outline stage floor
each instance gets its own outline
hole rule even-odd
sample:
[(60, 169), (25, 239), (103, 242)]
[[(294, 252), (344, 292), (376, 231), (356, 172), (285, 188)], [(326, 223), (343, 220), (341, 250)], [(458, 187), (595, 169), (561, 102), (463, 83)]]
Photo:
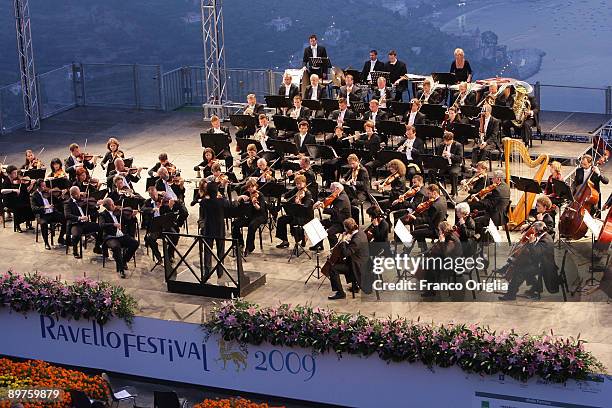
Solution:
[[(344, 312), (361, 312), (383, 317), (399, 315), (421, 320), (441, 323), (453, 321), (485, 324), (497, 329), (514, 329), (520, 332), (540, 333), (553, 331), (555, 335), (578, 336), (589, 341), (587, 345), (607, 367), (612, 367), (612, 307), (600, 291), (580, 302), (522, 301), (506, 303), (492, 302), (394, 302), (383, 300), (378, 302), (348, 299), (328, 302), (327, 297), (330, 293), (328, 280), (320, 287), (320, 282), (313, 279), (305, 286), (304, 282), (315, 263), (304, 256), (288, 264), (289, 251), (275, 249), (266, 232), (263, 237), (264, 249), (262, 253), (259, 248), (247, 258), (244, 269), (267, 272), (267, 284), (246, 297), (249, 300), (264, 305), (276, 305), (280, 303), (305, 304), (329, 308)], [(46, 163), (53, 157), (67, 158), (69, 143), (76, 142), (83, 146), (87, 138), (87, 152), (103, 154), (107, 137), (116, 136), (127, 156), (135, 156), (135, 166), (153, 166), (160, 151), (165, 151), (188, 179), (193, 174), (192, 166), (201, 160), (199, 133), (203, 126), (199, 112), (142, 112), (97, 108), (78, 108), (44, 121), (40, 131), (32, 133), (21, 131), (4, 136), (0, 141), (0, 153), (8, 155), (6, 163), (22, 163), (24, 150), (30, 148), (37, 152), (44, 145), (43, 159)], [(36, 245), (33, 233), (14, 234), (10, 222), (5, 230), (0, 228), (0, 270), (11, 269), (18, 273), (37, 271), (46, 275), (69, 280), (84, 276), (107, 280), (124, 286), (138, 299), (141, 315), (165, 319), (200, 323), (204, 320), (216, 300), (194, 296), (167, 293), (161, 268), (148, 272), (153, 265), (142, 244), (137, 255), (137, 266), (130, 265), (127, 280), (118, 279), (112, 262), (102, 269), (101, 258), (88, 251), (82, 261), (65, 254), (63, 246), (45, 252), (42, 242)], [(556, 142), (548, 142), (552, 148), (580, 150), (585, 145)], [(194, 231), (198, 212), (190, 207), (190, 231)], [(587, 268), (588, 254), (584, 252), (576, 260), (580, 268)], [(612, 175), (612, 166), (608, 165), (604, 172)], [(609, 185), (603, 192), (604, 198), (611, 192)], [(144, 191), (144, 182), (138, 188)]]

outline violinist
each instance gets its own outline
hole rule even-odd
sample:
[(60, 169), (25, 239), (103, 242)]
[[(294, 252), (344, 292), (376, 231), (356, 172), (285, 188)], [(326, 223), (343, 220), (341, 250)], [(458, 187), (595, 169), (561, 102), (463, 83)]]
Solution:
[(275, 179), (274, 175), (274, 171), (270, 166), (269, 168), (267, 161), (263, 158), (257, 159), (257, 169), (252, 175), (256, 178), (258, 183), (262, 184), (273, 181)]
[(476, 254), (477, 245), (475, 236), (476, 232), (476, 224), (470, 213), (470, 207), (468, 203), (462, 202), (463, 203), (458, 203), (455, 209), (455, 229), (458, 234), (458, 237), (463, 249), (463, 257), (472, 257)]
[[(162, 256), (157, 241), (162, 238), (162, 233), (167, 232), (178, 233), (177, 227), (173, 226), (167, 229), (156, 231), (151, 230), (153, 219), (172, 212), (172, 208), (174, 204), (173, 200), (164, 199), (159, 195), (155, 186), (150, 186), (148, 190), (149, 198), (146, 200), (141, 209), (143, 217), (143, 226), (147, 231), (144, 240), (145, 245), (150, 248), (155, 262), (162, 263)], [(170, 235), (169, 237), (176, 247), (178, 243), (178, 235)], [(172, 246), (168, 244), (169, 257), (172, 261), (174, 250)]]
[[(589, 179), (597, 192), (601, 192), (600, 184), (608, 184), (609, 180), (606, 176), (602, 174), (599, 168), (595, 165), (593, 165), (593, 156), (586, 154), (581, 157), (580, 166), (576, 171), (574, 180), (572, 184), (572, 192), (574, 195), (585, 182)], [(597, 214), (599, 204), (594, 206), (593, 207), (593, 215)]]
[(299, 170), (295, 171), (289, 169), (286, 173), (287, 178), (292, 179), (297, 175), (301, 175), (305, 176), (307, 186), (314, 198), (318, 193), (318, 187), (316, 179), (316, 173), (312, 169), (310, 159), (308, 156), (301, 155), (299, 163)]
[(111, 171), (106, 185), (112, 186), (115, 176), (119, 176), (123, 177), (125, 185), (132, 190), (135, 190), (134, 183), (140, 182), (142, 168), (129, 168), (125, 167), (124, 159), (118, 158), (114, 162), (115, 169)]
[(370, 182), (367, 170), (361, 165), (358, 157), (354, 154), (350, 154), (347, 158), (349, 169), (344, 177), (340, 178), (340, 182), (345, 186), (345, 190), (353, 203), (356, 201), (366, 201), (368, 197), (367, 195)]
[(165, 167), (168, 171), (170, 175), (174, 176), (178, 171), (176, 167), (170, 162), (168, 158), (168, 154), (164, 152), (159, 154), (158, 159), (159, 161), (153, 167), (148, 170), (148, 176), (154, 178), (159, 176), (158, 171), (161, 167)]
[[(323, 213), (331, 216), (321, 221), (322, 225), (325, 227), (328, 234), (328, 241), (332, 249), (337, 243), (339, 239), (335, 236), (344, 230), (343, 223), (345, 220), (351, 217), (351, 207), (349, 198), (344, 190), (344, 186), (338, 182), (333, 182), (330, 187), (331, 193), (329, 197), (323, 201), (318, 201), (314, 204), (313, 209), (324, 208)], [(309, 249), (311, 250), (323, 250), (323, 241)]]
[[(295, 219), (294, 216), (286, 214), (278, 218), (276, 229), (276, 237), (281, 240), (281, 243), (276, 246), (276, 248), (288, 248), (289, 246), (287, 231), (287, 226), (294, 225), (303, 225), (313, 218), (312, 210), (313, 202), (313, 197), (307, 186), (307, 180), (305, 176), (301, 174), (295, 176), (295, 188), (284, 194), (283, 197), (288, 202), (294, 203), (304, 208), (308, 216), (303, 219)], [(298, 237), (298, 231), (292, 231), (292, 234), (296, 240), (296, 242), (301, 241), (302, 246), (305, 246), (305, 238), (302, 231), (299, 231), (300, 235)]]
[(423, 166), (422, 163), (421, 156), (424, 152), (424, 144), (422, 139), (416, 137), (416, 128), (412, 125), (406, 124), (405, 138), (397, 150), (400, 152), (405, 153), (406, 157), (406, 162), (408, 163), (406, 175), (410, 180), (415, 174), (419, 172)]
[(445, 198), (440, 194), (440, 190), (438, 186), (434, 184), (429, 184), (426, 189), (426, 200), (419, 204), (416, 208), (403, 218), (404, 222), (412, 223), (414, 227), (412, 234), (422, 251), (427, 249), (425, 238), (436, 238), (439, 236), (438, 229), (440, 223), (446, 219), (447, 215), (447, 203)]
[(377, 168), (384, 164), (380, 161), (376, 159), (376, 155), (380, 150), (381, 140), (379, 136), (375, 131), (375, 125), (373, 121), (367, 120), (364, 124), (364, 131), (354, 143), (355, 147), (365, 149), (371, 154), (372, 160), (364, 165), (369, 174), (370, 178), (372, 178)]
[(182, 226), (187, 220), (189, 213), (185, 206), (184, 201), (185, 193), (184, 180), (177, 176), (171, 177), (168, 170), (164, 165), (157, 170), (159, 178), (156, 183), (156, 188), (160, 194), (162, 194), (166, 198), (175, 202), (173, 209), (174, 211), (178, 212), (177, 225)]
[[(192, 207), (199, 203), (206, 197), (207, 193), (207, 187), (208, 183), (206, 179), (200, 179), (198, 182), (198, 186), (196, 191), (194, 193), (194, 197), (191, 203), (190, 204)], [(200, 225), (203, 220), (203, 215), (200, 213), (198, 221), (198, 225), (199, 223)]]
[(45, 167), (44, 163), (34, 155), (33, 151), (28, 149), (25, 153), (25, 163), (21, 166), (21, 170), (42, 169)]
[(4, 205), (13, 212), (14, 218), (14, 231), (22, 233), (21, 224), (25, 222), (27, 230), (33, 230), (32, 222), (35, 218), (30, 205), (30, 193), (35, 187), (35, 181), (24, 177), (20, 177), (18, 168), (13, 165), (9, 165), (6, 170), (6, 176), (3, 176), (0, 193), (2, 194)]
[[(112, 183), (114, 186), (113, 191), (107, 195), (124, 211), (123, 223), (125, 228), (124, 232), (134, 237), (136, 236), (137, 226), (137, 219), (134, 215), (134, 210), (136, 210), (144, 204), (145, 200), (141, 195), (135, 192), (125, 183), (125, 178), (120, 175), (115, 175)], [(126, 198), (137, 200), (137, 208), (132, 208), (124, 204)]]
[(506, 265), (499, 270), (509, 279), (509, 285), (507, 293), (499, 297), (499, 300), (506, 301), (515, 300), (519, 289), (524, 281), (531, 287), (523, 294), (533, 300), (538, 300), (543, 289), (539, 278), (537, 277), (541, 274), (545, 281), (548, 277), (553, 283), (558, 282), (557, 267), (554, 257), (554, 244), (552, 236), (548, 232), (545, 223), (541, 221), (536, 221), (526, 234), (521, 241), (519, 250), (514, 250)]
[(206, 178), (207, 183), (211, 183), (213, 182), (217, 184), (219, 194), (223, 197), (229, 198), (229, 192), (228, 188), (230, 180), (228, 176), (221, 171), (221, 167), (219, 163), (212, 164), (212, 174)]
[(204, 149), (203, 154), (203, 161), (194, 167), (194, 171), (198, 172), (198, 177), (206, 178), (208, 177), (213, 173), (211, 168), (214, 163), (217, 163), (217, 160), (215, 158), (215, 154), (212, 148), (208, 147)]
[(372, 183), (374, 188), (375, 188), (389, 198), (383, 200), (379, 200), (379, 204), (382, 210), (385, 210), (390, 207), (393, 202), (406, 191), (406, 182), (405, 177), (406, 171), (406, 167), (403, 162), (398, 159), (393, 159), (387, 164), (387, 168), (390, 174), (383, 182), (375, 181)]
[(38, 179), (35, 184), (36, 186), (36, 191), (31, 195), (30, 200), (32, 211), (34, 214), (39, 216), (39, 222), (41, 229), (41, 231), (46, 251), (51, 249), (48, 238), (49, 232), (49, 223), (59, 223), (61, 227), (60, 234), (58, 241), (59, 245), (65, 245), (66, 221), (62, 213), (56, 210), (54, 206), (51, 202), (51, 197), (45, 182), (43, 179)]
[(390, 231), (389, 223), (385, 220), (385, 215), (382, 211), (378, 206), (373, 205), (368, 208), (366, 212), (369, 216), (371, 220), (371, 225), (367, 228), (365, 232), (368, 238), (368, 241), (378, 243), (384, 243), (388, 242), (388, 235)]
[(423, 124), (426, 118), (424, 114), (419, 111), (422, 103), (419, 99), (414, 98), (409, 102), (411, 103), (410, 110), (406, 114), (404, 118), (404, 123), (407, 125), (414, 126), (418, 124)]
[(121, 278), (126, 278), (125, 272), (128, 263), (134, 255), (139, 245), (138, 241), (123, 232), (125, 228), (124, 220), (125, 218), (121, 216), (112, 199), (108, 197), (103, 200), (102, 204), (104, 208), (103, 212), (99, 215), (99, 223), (105, 240), (105, 244), (112, 252), (116, 265), (116, 269)]
[(50, 164), (50, 172), (48, 176), (48, 178), (66, 178), (68, 177), (66, 172), (64, 171), (63, 166), (61, 159), (57, 158), (53, 158)]
[(257, 154), (257, 148), (255, 144), (249, 144), (247, 147), (247, 153), (246, 157), (242, 160), (241, 167), (242, 175), (244, 180), (251, 176), (256, 172), (257, 168), (257, 163), (260, 157)]
[(496, 150), (500, 151), (501, 135), (500, 131), (501, 121), (495, 118), (491, 115), (492, 109), (491, 105), (485, 104), (482, 109), (480, 121), (479, 136), (479, 140), (472, 150), (472, 163), (476, 163), (482, 160), (489, 159), (491, 158), (491, 153)]
[(347, 298), (340, 279), (340, 275), (345, 275), (347, 283), (352, 285), (347, 289), (353, 293), (358, 293), (365, 274), (368, 270), (367, 265), (369, 257), (369, 253), (368, 240), (365, 233), (359, 229), (359, 226), (353, 218), (348, 218), (342, 223), (343, 232), (339, 244), (343, 261), (337, 263), (332, 266), (329, 277), (331, 285), (331, 290), (336, 292), (328, 297), (329, 300), (335, 300)]
[[(254, 251), (255, 247), (255, 234), (259, 227), (267, 222), (268, 218), (268, 207), (264, 197), (259, 193), (257, 181), (253, 179), (248, 179), (245, 185), (246, 192), (238, 197), (236, 205), (240, 208), (244, 209), (241, 216), (235, 219), (232, 225), (232, 238), (238, 240), (240, 246), (245, 247), (244, 254), (245, 257)], [(244, 246), (244, 241), (242, 231), (243, 226), (248, 228), (247, 235), (246, 246)]]
[[(555, 214), (556, 212), (550, 199), (546, 195), (542, 195), (537, 198), (536, 202), (535, 215), (535, 221), (539, 221), (543, 222), (546, 226), (546, 231), (552, 236), (553, 240), (555, 236)], [(526, 231), (530, 226), (529, 224), (525, 224), (521, 227), (521, 231)]]
[(65, 168), (71, 180), (74, 180), (76, 176), (76, 169), (80, 167), (84, 167), (90, 170), (94, 168), (97, 156), (87, 155), (80, 151), (79, 145), (73, 142), (69, 147), (70, 152), (70, 156), (66, 159), (65, 164)]
[(71, 185), (78, 186), (81, 192), (92, 191), (98, 191), (100, 182), (96, 179), (92, 179), (87, 169), (83, 167), (76, 169), (76, 179)]
[(503, 171), (498, 169), (493, 172), (492, 185), (487, 188), (493, 189), (481, 199), (478, 194), (474, 195), (470, 204), (472, 210), (477, 210), (485, 213), (475, 218), (477, 226), (477, 230), (489, 224), (490, 218), (496, 226), (501, 226), (505, 224), (507, 217), (506, 213), (510, 200), (510, 187), (504, 181), (505, 175)]
[(64, 202), (64, 215), (67, 221), (67, 230), (70, 235), (70, 242), (73, 247), (73, 256), (79, 260), (82, 256), (78, 251), (81, 236), (88, 234), (97, 233), (95, 246), (93, 252), (97, 254), (103, 254), (101, 249), (102, 241), (101, 229), (99, 224), (91, 221), (90, 217), (87, 214), (87, 210), (83, 209), (85, 202), (81, 200), (81, 192), (77, 186), (72, 186), (69, 191), (70, 198)]
[[(225, 222), (226, 212), (231, 206), (230, 202), (226, 199), (219, 196), (216, 183), (212, 182), (207, 185), (207, 191), (204, 199), (200, 201), (200, 212), (202, 221), (200, 224), (200, 234), (205, 237), (204, 240), (207, 245), (205, 247), (204, 259), (205, 275), (207, 277), (211, 274), (212, 258), (211, 250), (215, 244), (216, 246), (217, 257), (222, 264), (225, 253)], [(217, 277), (221, 278), (223, 274), (223, 268), (217, 264), (216, 271)]]
[(444, 176), (449, 175), (451, 179), (452, 190), (451, 194), (455, 196), (457, 195), (458, 177), (461, 171), (461, 166), (463, 159), (463, 150), (462, 145), (458, 142), (454, 141), (454, 137), (453, 133), (445, 131), (443, 135), (443, 142), (436, 147), (436, 154), (446, 159), (448, 164), (447, 167), (441, 170), (437, 175)]
[[(413, 210), (425, 200), (427, 192), (422, 176), (416, 175), (412, 177), (410, 188), (391, 203), (391, 211), (397, 211), (405, 209), (409, 209)], [(404, 215), (399, 213), (398, 212), (398, 216)]]
[(119, 149), (119, 143), (118, 139), (112, 137), (108, 139), (106, 147), (107, 147), (107, 151), (104, 156), (101, 162), (101, 166), (103, 169), (108, 162), (108, 166), (106, 168), (106, 174), (107, 178), (111, 175), (110, 173), (115, 169), (114, 165), (114, 161), (118, 158), (124, 158), (124, 152)]
[[(445, 269), (442, 265), (445, 264), (447, 259), (455, 259), (462, 256), (463, 252), (463, 248), (458, 234), (450, 223), (446, 221), (441, 221), (436, 229), (438, 241), (432, 247), (428, 255), (429, 258), (440, 258), (441, 262), (433, 262), (433, 268), (427, 268), (425, 272), (425, 280), (429, 283), (439, 282), (442, 278), (442, 274), (456, 273), (452, 270)], [(421, 293), (421, 297), (428, 298), (435, 296), (436, 292), (429, 288)]]
[(207, 130), (204, 134), (221, 134), (225, 135), (224, 143), (221, 150), (215, 158), (221, 159), (225, 161), (226, 169), (227, 172), (233, 172), (233, 157), (231, 153), (230, 146), (232, 139), (230, 133), (229, 128), (221, 126), (221, 122), (219, 116), (213, 115), (210, 120), (211, 128)]
[(552, 161), (549, 165), (549, 171), (550, 173), (545, 186), (544, 192), (550, 199), (557, 207), (560, 207), (563, 202), (563, 199), (557, 195), (554, 184), (553, 180), (563, 181), (562, 170), (562, 166), (560, 162), (556, 161)]
[(481, 161), (476, 163), (475, 168), (476, 173), (469, 179), (465, 179), (461, 181), (461, 189), (468, 192), (470, 196), (477, 194), (480, 191), (487, 186), (488, 182), (488, 167), (487, 162)]

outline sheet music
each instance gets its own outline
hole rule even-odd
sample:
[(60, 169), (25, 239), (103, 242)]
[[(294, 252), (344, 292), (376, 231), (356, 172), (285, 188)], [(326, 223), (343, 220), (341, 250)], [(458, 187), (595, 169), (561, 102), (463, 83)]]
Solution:
[(489, 224), (486, 228), (486, 229), (489, 233), (493, 239), (494, 243), (501, 243), (502, 239), (497, 228), (491, 219), (490, 218), (489, 223)]
[(327, 231), (325, 229), (318, 218), (314, 218), (314, 219), (305, 224), (303, 227), (306, 236), (312, 244), (312, 245), (316, 245), (328, 237)]
[(595, 219), (592, 217), (588, 211), (585, 211), (584, 216), (584, 222), (595, 237), (599, 237), (601, 230), (603, 226), (603, 222), (601, 220)]
[(412, 243), (413, 239), (413, 238), (410, 232), (406, 227), (400, 219), (399, 218), (394, 228), (395, 233), (400, 239), (404, 245), (408, 245)]

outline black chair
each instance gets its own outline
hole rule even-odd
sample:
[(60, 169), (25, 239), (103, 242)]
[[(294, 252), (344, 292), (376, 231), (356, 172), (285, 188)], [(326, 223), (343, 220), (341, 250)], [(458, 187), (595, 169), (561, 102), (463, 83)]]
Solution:
[[(56, 222), (49, 223), (49, 225), (50, 245), (53, 246), (54, 244), (55, 233), (57, 229), (61, 227), (61, 223), (57, 222)], [(41, 231), (40, 224), (41, 224), (40, 219), (40, 215), (36, 215), (35, 240), (36, 243), (40, 242), (39, 241), (40, 229)]]
[(131, 393), (124, 388), (120, 390), (115, 390), (112, 386), (110, 379), (106, 373), (101, 374), (102, 379), (106, 382), (108, 387), (110, 391), (110, 397), (109, 406), (112, 408), (114, 405), (118, 408), (120, 404), (124, 401), (130, 401), (133, 407), (136, 408), (136, 399), (137, 395)]
[(182, 408), (187, 407), (187, 400), (179, 397), (174, 391), (154, 391), (154, 401), (153, 408)]
[(71, 402), (71, 408), (103, 408), (106, 406), (103, 401), (91, 399), (82, 391), (78, 390), (70, 390)]

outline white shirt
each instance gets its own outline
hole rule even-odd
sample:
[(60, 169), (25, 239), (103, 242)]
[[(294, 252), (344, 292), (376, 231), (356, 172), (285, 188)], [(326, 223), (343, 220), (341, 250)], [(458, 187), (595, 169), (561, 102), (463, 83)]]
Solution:
[(414, 123), (417, 112), (410, 112), (408, 122), (409, 125), (414, 125)]
[(260, 139), (260, 143), (264, 151), (269, 151), (266, 144), (267, 135), (266, 137), (267, 126), (262, 126), (260, 130), (260, 131), (262, 135)]
[(347, 94), (346, 96), (347, 106), (351, 106), (350, 103), (350, 95), (352, 91), (353, 87), (354, 86), (348, 87), (347, 85), (346, 90)]
[(589, 169), (585, 169), (584, 172), (583, 180), (582, 184), (584, 184), (589, 178), (593, 168), (591, 166)]
[(412, 152), (412, 149), (414, 142), (415, 139), (407, 139), (405, 143), (406, 150), (405, 152), (407, 160), (411, 161), (413, 160), (411, 150)]
[[(109, 211), (108, 211), (115, 224), (119, 224), (119, 223), (116, 217), (113, 212)], [(119, 229), (117, 229), (116, 237), (122, 237), (123, 235), (122, 231)]]
[(377, 112), (371, 112), (371, 116), (370, 120), (374, 122), (375, 124), (376, 120)]
[(300, 139), (300, 143), (299, 147), (301, 148), (304, 143), (304, 142), (306, 135), (307, 134), (302, 135), (302, 134), (299, 135)]
[[(50, 205), (49, 201), (44, 197), (43, 193), (39, 191), (39, 193), (43, 201), (43, 205), (46, 207)], [(44, 212), (45, 214), (49, 214), (53, 212), (53, 209), (51, 208), (45, 208)]]
[(485, 136), (488, 128), (488, 126), (489, 122), (491, 117), (490, 116), (486, 118), (485, 119), (484, 126), (484, 130)]
[(77, 201), (73, 198), (72, 199), (72, 200), (76, 205), (78, 209), (81, 216), (84, 217), (85, 215), (82, 209), (79, 205)]
[(445, 150), (448, 154), (448, 162), (450, 166), (452, 164), (451, 153), (451, 148), (452, 144), (448, 145), (445, 145), (444, 152)]
[(340, 123), (343, 123), (346, 110), (341, 110), (337, 120), (339, 124)]
[(169, 184), (164, 180), (165, 191), (168, 196), (171, 199), (176, 200), (178, 199), (176, 195)]
[(318, 84), (316, 87), (312, 86), (311, 100), (318, 100), (317, 95), (318, 97)]
[(311, 46), (312, 53), (312, 57), (316, 58), (317, 56), (317, 46)]
[(367, 80), (371, 80), (371, 72), (374, 71), (375, 65), (377, 63), (377, 59), (373, 61), (371, 59), (370, 62), (370, 68), (368, 73)]
[(380, 95), (379, 99), (380, 107), (385, 108), (386, 108), (386, 87), (384, 88), (378, 88), (379, 95)]
[(161, 216), (160, 215), (160, 208), (156, 206), (156, 204), (154, 200), (152, 199), (150, 199), (153, 205), (153, 218)]
[(290, 92), (291, 88), (291, 84), (287, 85), (286, 83), (285, 85), (285, 97), (289, 97)]
[(220, 133), (224, 133), (223, 130), (222, 130), (219, 128), (213, 128), (213, 133), (217, 133), (216, 134)]

